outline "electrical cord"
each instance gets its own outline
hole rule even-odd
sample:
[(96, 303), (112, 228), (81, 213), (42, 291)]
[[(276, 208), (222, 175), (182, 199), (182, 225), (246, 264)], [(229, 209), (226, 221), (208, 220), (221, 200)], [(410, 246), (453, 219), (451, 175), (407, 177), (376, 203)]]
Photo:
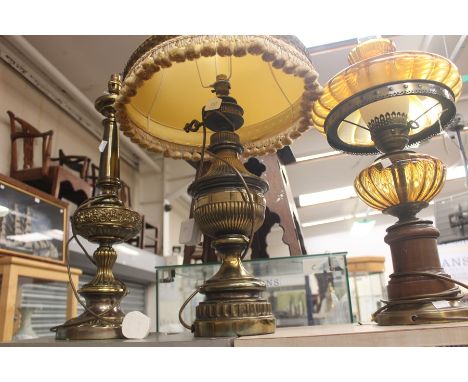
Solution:
[[(251, 222), (252, 220), (250, 235), (248, 239), (248, 246), (244, 250), (243, 254), (240, 256), (242, 261), (251, 247), (254, 234), (255, 222), (255, 208), (252, 196), (250, 190), (241, 173), (231, 164), (226, 160), (215, 154), (211, 153), (209, 154), (228, 165), (234, 171), (241, 181), (243, 185), (246, 190), (248, 201), (250, 204), (252, 217)], [(241, 193), (242, 197), (245, 196)]]
[[(244, 250), (241, 256), (241, 261), (246, 256), (251, 247), (253, 239), (255, 226), (255, 207), (251, 193), (249, 188), (244, 178), (240, 172), (230, 163), (225, 159), (211, 152), (209, 155), (221, 161), (230, 167), (238, 177), (242, 183), (246, 191), (248, 200), (250, 204), (252, 216), (252, 223), (251, 227), (250, 236), (247, 241), (248, 245)], [(194, 328), (186, 323), (183, 319), (182, 316), (183, 311), (187, 305), (194, 297), (201, 290), (199, 286), (184, 302), (179, 310), (179, 320), (182, 325), (187, 329), (193, 332)], [(206, 126), (202, 123), (203, 133), (203, 141), (202, 145), (200, 163), (197, 169), (195, 177), (195, 182), (199, 178), (204, 161), (206, 146)], [(192, 217), (194, 203), (192, 203), (191, 206), (190, 214)], [(241, 193), (243, 199), (245, 195)]]
[(183, 310), (184, 310), (186, 306), (193, 298), (198, 292), (199, 294), (200, 287), (199, 287), (195, 289), (195, 290), (184, 302), (179, 310), (179, 320), (182, 325), (183, 326), (187, 329), (192, 331), (193, 333), (193, 325), (191, 325), (191, 326), (186, 323), (182, 317)]
[[(99, 314), (97, 314), (89, 309), (84, 302), (80, 298), (72, 279), (69, 258), (69, 256), (67, 256), (66, 264), (69, 283), (76, 299), (84, 309), (85, 311), (89, 313), (92, 317), (85, 318), (80, 320), (75, 320), (72, 322), (63, 324), (50, 328), (50, 331), (55, 332), (57, 331), (59, 327), (67, 327), (78, 326), (85, 323), (96, 319), (100, 321), (112, 324), (116, 324), (116, 320), (111, 320), (103, 317), (114, 309), (119, 305), (119, 300), (112, 304), (110, 308)], [(66, 247), (66, 252), (70, 253), (68, 250), (70, 242), (75, 239), (78, 244), (90, 261), (95, 265), (97, 264), (88, 253), (78, 238), (76, 234), (72, 224), (72, 232), (73, 234), (67, 242)], [(124, 283), (117, 279), (114, 280), (122, 287), (123, 291), (123, 296), (127, 295), (128, 289)], [(95, 198), (93, 200), (106, 198), (108, 196), (103, 196)], [(84, 205), (89, 204), (91, 200), (89, 200), (82, 204)]]
[(203, 123), (202, 126), (203, 131), (202, 142), (202, 147), (201, 154), (200, 163), (197, 169), (195, 177), (195, 181), (197, 181), (199, 178), (200, 177), (204, 162), (205, 155), (206, 141), (206, 128)]
[[(429, 294), (418, 295), (408, 299), (403, 299), (388, 301), (381, 300), (385, 305), (372, 314), (372, 320), (375, 321), (376, 316), (380, 313), (398, 305), (408, 305), (422, 303), (430, 303), (437, 301), (447, 300), (449, 301), (458, 300), (463, 297), (463, 295), (458, 287), (455, 287), (442, 292)], [(449, 277), (428, 272), (408, 272), (391, 275), (391, 277), (397, 278), (411, 276), (423, 276), (435, 278), (450, 282), (458, 285), (468, 290), (468, 285)], [(468, 317), (454, 317), (450, 318), (440, 318), (440, 320), (459, 320), (468, 321)], [(429, 316), (419, 315), (415, 315), (411, 318), (415, 321), (419, 319), (424, 320), (424, 317), (429, 318)], [(431, 316), (430, 319), (434, 319)]]
[[(237, 176), (242, 183), (246, 191), (248, 200), (250, 204), (252, 216), (252, 222), (249, 240), (248, 241), (249, 244), (241, 256), (241, 259), (245, 259), (244, 258), (251, 247), (252, 240), (254, 235), (255, 221), (255, 207), (251, 193), (249, 188), (244, 178), (240, 172), (230, 163), (225, 159), (211, 152), (210, 151), (209, 155), (221, 161), (230, 167)], [(201, 156), (200, 163), (197, 169), (195, 177), (195, 181), (197, 181), (201, 175), (201, 171), (202, 167), (203, 167), (206, 149), (206, 126), (202, 124), (203, 134), (203, 141), (201, 151)], [(193, 204), (192, 202), (190, 214), (193, 215)], [(246, 196), (241, 193), (242, 197)], [(248, 201), (244, 199), (246, 202)]]

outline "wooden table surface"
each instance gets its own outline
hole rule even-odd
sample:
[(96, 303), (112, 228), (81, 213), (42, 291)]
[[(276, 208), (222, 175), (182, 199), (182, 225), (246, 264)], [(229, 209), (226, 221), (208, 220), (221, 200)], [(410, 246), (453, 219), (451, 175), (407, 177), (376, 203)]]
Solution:
[(195, 338), (191, 333), (173, 334), (151, 333), (148, 337), (142, 340), (106, 340), (84, 341), (59, 341), (51, 337), (0, 343), (0, 346), (80, 346), (127, 346), (134, 347), (138, 346), (147, 347), (239, 347), (315, 347), (333, 346), (338, 347), (352, 347), (367, 346), (371, 347), (388, 346), (400, 347), (407, 346), (468, 346), (468, 321), (459, 323), (405, 326), (378, 326), (374, 324), (367, 324), (363, 325), (353, 324), (282, 328), (278, 328), (274, 334), (258, 336), (205, 338)]
[(28, 340), (22, 340), (0, 343), (0, 347), (5, 346), (16, 347), (20, 346), (31, 347), (84, 347), (88, 346), (95, 347), (209, 347), (232, 347), (234, 338), (230, 337), (206, 338), (196, 338), (190, 333), (173, 334), (151, 333), (146, 339), (124, 339), (102, 340), (83, 341), (79, 340), (56, 340), (55, 337), (45, 337)]
[(468, 322), (455, 323), (397, 326), (379, 326), (375, 324), (350, 324), (278, 328), (274, 334), (260, 336), (242, 337), (234, 339), (234, 346), (238, 347), (243, 346), (295, 346), (332, 346), (336, 347), (381, 346), (393, 346), (397, 347), (408, 346), (468, 346)]

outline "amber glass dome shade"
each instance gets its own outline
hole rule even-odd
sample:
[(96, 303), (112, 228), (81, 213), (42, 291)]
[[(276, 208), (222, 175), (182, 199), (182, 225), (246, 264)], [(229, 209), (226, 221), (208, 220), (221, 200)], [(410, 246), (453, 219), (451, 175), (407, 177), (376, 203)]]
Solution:
[(427, 155), (405, 151), (380, 158), (369, 167), (360, 172), (355, 180), (354, 185), (356, 191), (359, 196), (367, 205), (378, 210), (385, 210), (388, 208), (406, 203), (419, 202), (430, 202), (441, 190), (445, 180), (446, 169), (443, 163), (438, 159)]
[(354, 48), (348, 57), (350, 66), (333, 77), (325, 86), (323, 95), (313, 104), (312, 119), (316, 128), (322, 133), (326, 133), (330, 144), (337, 149), (353, 153), (372, 154), (377, 152), (368, 129), (362, 127), (367, 127), (371, 120), (386, 113), (399, 112), (406, 114), (408, 121), (416, 120), (417, 124), (409, 133), (409, 144), (416, 143), (440, 132), (441, 127), (450, 121), (455, 112), (454, 103), (461, 93), (462, 79), (456, 66), (449, 60), (436, 54), (414, 51), (396, 51), (393, 41), (386, 39), (374, 39), (361, 44)]
[(219, 74), (227, 75), (231, 86), (230, 94), (244, 110), (244, 125), (236, 132), (245, 148), (244, 156), (260, 155), (275, 151), (290, 143), (313, 125), (309, 116), (312, 104), (321, 94), (322, 90), (317, 81), (318, 77), (300, 41), (290, 36), (154, 36), (144, 42), (133, 55), (125, 71), (124, 85), (116, 103), (117, 117), (125, 134), (142, 147), (155, 152), (161, 152), (170, 157), (191, 160), (199, 159), (203, 138), (202, 130), (188, 134), (183, 129), (185, 124), (195, 119), (201, 119), (201, 110), (214, 96), (209, 85), (213, 84)]

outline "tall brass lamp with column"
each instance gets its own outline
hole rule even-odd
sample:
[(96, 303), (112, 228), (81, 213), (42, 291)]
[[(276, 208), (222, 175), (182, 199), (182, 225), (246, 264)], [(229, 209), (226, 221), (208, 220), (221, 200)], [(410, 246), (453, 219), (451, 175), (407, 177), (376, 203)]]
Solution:
[(328, 143), (336, 149), (353, 154), (381, 154), (371, 166), (360, 172), (354, 183), (357, 194), (367, 205), (398, 218), (397, 223), (388, 228), (385, 242), (390, 245), (394, 270), (387, 287), (389, 301), (374, 314), (375, 321), (381, 325), (436, 323), (468, 319), (468, 308), (459, 305), (462, 293), (456, 284), (461, 284), (446, 274), (440, 263), (436, 242), (439, 233), (431, 221), (418, 219), (415, 215), (426, 206), (441, 190), (445, 180), (446, 168), (440, 160), (431, 156), (410, 151), (407, 147), (436, 135), (451, 121), (455, 114), (455, 102), (461, 93), (462, 79), (455, 65), (447, 59), (435, 54), (413, 51), (397, 51), (393, 42), (389, 39), (375, 38), (358, 44), (348, 55), (350, 66), (336, 75), (328, 82), (320, 99), (314, 103), (312, 117), (316, 128), (327, 136)]
[[(253, 234), (262, 224), (266, 207), (264, 194), (268, 189), (268, 182), (246, 170), (240, 158), (271, 153), (291, 143), (311, 126), (310, 115), (312, 104), (321, 94), (316, 73), (301, 43), (293, 37), (277, 36), (154, 36), (146, 40), (132, 55), (124, 73), (124, 83), (116, 102), (117, 116), (122, 130), (137, 144), (150, 151), (161, 152), (170, 158), (200, 161), (203, 156), (212, 163), (204, 174), (198, 172), (188, 191), (194, 199), (193, 216), (202, 232), (213, 239), (212, 244), (222, 259), (221, 269), (198, 290), (207, 298), (197, 306), (195, 324), (189, 325), (182, 321), (197, 336), (224, 336), (261, 334), (275, 332), (275, 323), (270, 304), (260, 295), (266, 287), (264, 282), (249, 274), (242, 265), (242, 260), (250, 244)], [(205, 154), (206, 138), (210, 141)]]
[[(85, 299), (84, 303), (77, 297), (79, 302), (83, 305), (84, 311), (80, 316), (76, 317), (53, 329), (56, 333), (56, 338), (63, 340), (90, 340), (123, 338), (121, 327), (124, 315), (120, 307), (120, 301), (127, 293), (127, 288), (123, 282), (115, 278), (112, 269), (118, 255), (112, 245), (129, 240), (139, 232), (141, 225), (141, 216), (136, 212), (126, 207), (119, 197), (119, 190), (121, 186), (120, 175), (119, 148), (119, 131), (116, 124), (114, 104), (121, 86), (120, 74), (113, 74), (108, 83), (108, 91), (96, 100), (95, 107), (104, 116), (103, 125), (104, 129), (102, 142), (100, 146), (101, 153), (100, 157), (99, 176), (97, 182), (98, 194), (81, 204), (73, 215), (71, 221), (73, 237), (79, 235), (99, 245), (91, 260), (97, 268), (95, 277), (78, 291)], [(70, 281), (76, 295), (76, 289)]]

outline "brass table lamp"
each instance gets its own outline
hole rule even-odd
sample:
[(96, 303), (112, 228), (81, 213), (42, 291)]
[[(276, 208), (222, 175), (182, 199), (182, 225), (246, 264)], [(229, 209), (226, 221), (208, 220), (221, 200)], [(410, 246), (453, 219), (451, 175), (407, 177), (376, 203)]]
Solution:
[(104, 129), (100, 160), (99, 175), (97, 183), (98, 195), (89, 199), (77, 208), (71, 219), (73, 236), (80, 235), (88, 240), (100, 244), (93, 256), (93, 261), (97, 268), (96, 277), (78, 291), (87, 300), (83, 306), (85, 310), (81, 315), (68, 321), (62, 325), (55, 328), (57, 339), (66, 340), (88, 340), (122, 338), (121, 325), (124, 315), (120, 307), (120, 300), (126, 295), (127, 291), (125, 284), (114, 277), (112, 269), (118, 255), (112, 246), (117, 243), (129, 240), (137, 234), (141, 227), (141, 215), (125, 207), (118, 194), (121, 184), (120, 180), (119, 151), (119, 131), (116, 124), (114, 103), (121, 86), (120, 75), (113, 75), (108, 84), (108, 93), (98, 98), (95, 103), (96, 109), (104, 115), (103, 125)]
[(117, 115), (121, 128), (134, 142), (151, 151), (160, 152), (174, 159), (199, 160), (205, 153), (204, 147), (208, 134), (210, 141), (206, 154), (212, 164), (203, 176), (197, 171), (196, 179), (188, 189), (194, 200), (193, 216), (201, 231), (213, 239), (213, 245), (222, 259), (220, 270), (199, 289), (207, 298), (196, 308), (196, 320), (190, 328), (196, 336), (223, 336), (263, 334), (275, 332), (275, 323), (270, 304), (260, 296), (266, 287), (264, 282), (249, 274), (241, 263), (253, 234), (262, 224), (266, 207), (264, 194), (268, 189), (267, 182), (247, 171), (241, 161), (241, 156), (257, 156), (273, 152), (289, 144), (311, 126), (310, 115), (312, 103), (322, 93), (316, 74), (301, 42), (291, 37), (258, 36), (154, 36), (145, 41), (133, 54), (124, 72), (124, 84), (116, 103)]
[(445, 58), (437, 55), (423, 52), (397, 52), (392, 41), (380, 38), (366, 41), (355, 47), (348, 56), (351, 66), (336, 75), (328, 82), (320, 99), (314, 103), (312, 117), (318, 130), (326, 134), (329, 144), (336, 149), (355, 154), (383, 154), (373, 164), (358, 175), (354, 184), (358, 196), (368, 205), (398, 218), (398, 222), (387, 229), (385, 242), (390, 245), (394, 270), (387, 287), (389, 300), (386, 305), (374, 314), (375, 321), (382, 325), (414, 324), (442, 322), (468, 319), (468, 308), (460, 307), (458, 301), (463, 295), (456, 284), (462, 284), (450, 278), (441, 266), (438, 254), (436, 240), (439, 234), (430, 221), (418, 219), (415, 215), (426, 206), (440, 191), (444, 184), (446, 169), (440, 159), (406, 150), (407, 146), (429, 138), (438, 133), (455, 116), (455, 102), (461, 91), (462, 81), (456, 66)]

